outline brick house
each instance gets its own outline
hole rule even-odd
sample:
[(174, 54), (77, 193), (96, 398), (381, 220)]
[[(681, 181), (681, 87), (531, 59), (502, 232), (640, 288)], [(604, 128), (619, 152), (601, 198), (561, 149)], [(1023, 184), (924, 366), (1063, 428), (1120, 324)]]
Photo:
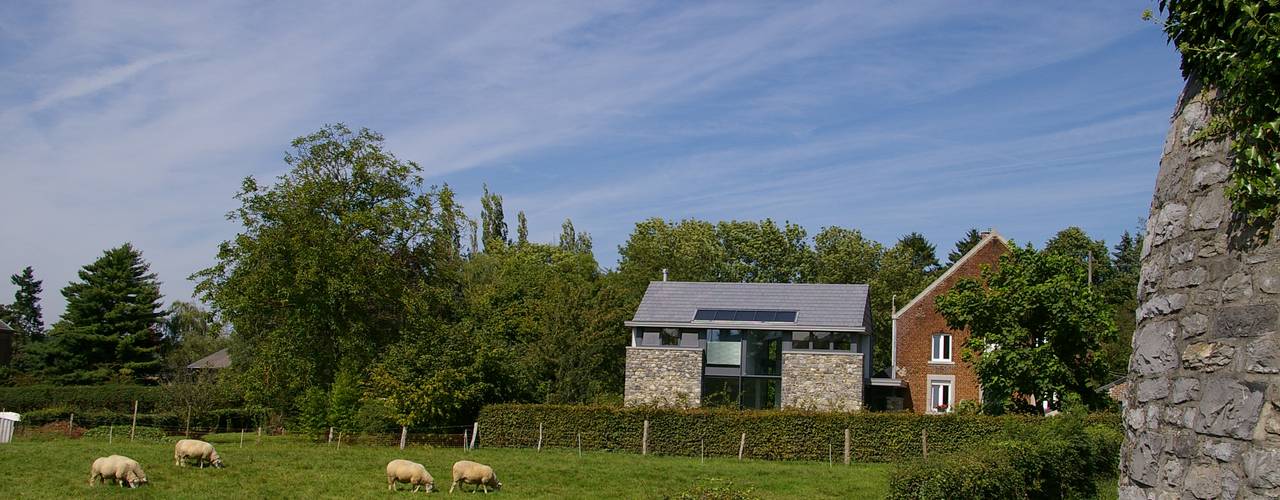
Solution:
[(974, 370), (960, 358), (960, 347), (968, 338), (968, 332), (949, 329), (944, 318), (936, 310), (935, 301), (938, 296), (948, 291), (963, 277), (980, 277), (981, 266), (997, 266), (1000, 257), (1009, 251), (1009, 242), (993, 230), (982, 234), (981, 240), (942, 275), (892, 315), (892, 347), (890, 379), (874, 379), (873, 385), (900, 388), (897, 392), (901, 398), (902, 409), (920, 413), (933, 413), (951, 411), (958, 402), (968, 400), (979, 402), (983, 396)]
[(868, 285), (852, 284), (717, 283), (652, 281), (631, 321), (624, 322), (631, 330), (631, 341), (626, 350), (624, 402), (627, 406), (648, 404), (683, 407), (718, 406), (757, 409), (786, 407), (822, 410), (861, 410), (870, 376), (873, 333), (871, 328)]

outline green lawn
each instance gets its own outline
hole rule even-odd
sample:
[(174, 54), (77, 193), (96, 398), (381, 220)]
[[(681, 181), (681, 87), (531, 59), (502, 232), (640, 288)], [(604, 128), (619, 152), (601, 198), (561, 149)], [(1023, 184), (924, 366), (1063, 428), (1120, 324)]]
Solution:
[[(677, 494), (697, 485), (717, 486), (730, 479), (735, 486), (752, 488), (756, 496), (767, 498), (880, 498), (886, 494), (891, 464), (830, 465), (812, 462), (776, 462), (711, 458), (703, 462), (696, 458), (644, 456), (622, 453), (588, 452), (579, 457), (574, 450), (483, 449), (467, 452), (457, 449), (414, 447), (401, 451), (390, 447), (346, 446), (339, 448), (278, 438), (264, 438), (261, 444), (246, 443), (242, 449), (236, 442), (214, 444), (229, 467), (221, 469), (176, 468), (172, 462), (172, 443), (115, 442), (113, 446), (102, 440), (61, 438), (49, 440), (21, 440), (0, 446), (0, 498), (62, 498), (98, 495), (146, 498), (347, 498), (393, 494), (385, 489), (385, 464), (392, 459), (403, 458), (423, 463), (436, 480), (439, 495), (447, 493), (451, 463), (464, 458), (492, 465), (505, 486), (498, 495), (518, 498), (656, 498)], [(100, 485), (92, 489), (86, 484), (92, 459), (114, 453), (128, 456), (142, 463), (151, 484), (135, 490)]]

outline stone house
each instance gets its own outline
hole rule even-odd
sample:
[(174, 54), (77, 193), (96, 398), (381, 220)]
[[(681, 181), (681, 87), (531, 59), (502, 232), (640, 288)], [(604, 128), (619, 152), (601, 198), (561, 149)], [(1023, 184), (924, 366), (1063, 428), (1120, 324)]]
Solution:
[(625, 404), (687, 407), (718, 406), (759, 409), (784, 407), (823, 410), (857, 410), (863, 408), (864, 390), (870, 377), (873, 334), (871, 326), (868, 285), (858, 284), (717, 283), (658, 281), (651, 282), (632, 320), (624, 323), (631, 331), (631, 344), (626, 350)]
[(950, 329), (935, 306), (936, 297), (950, 290), (961, 278), (979, 278), (983, 266), (997, 267), (1000, 257), (1009, 251), (1009, 242), (995, 231), (987, 231), (975, 246), (926, 288), (892, 315), (892, 342), (890, 378), (877, 378), (870, 380), (873, 387), (888, 391), (888, 409), (901, 409), (921, 413), (951, 412), (959, 401), (981, 401), (982, 393), (975, 371), (960, 358), (960, 348), (969, 336), (967, 331)]

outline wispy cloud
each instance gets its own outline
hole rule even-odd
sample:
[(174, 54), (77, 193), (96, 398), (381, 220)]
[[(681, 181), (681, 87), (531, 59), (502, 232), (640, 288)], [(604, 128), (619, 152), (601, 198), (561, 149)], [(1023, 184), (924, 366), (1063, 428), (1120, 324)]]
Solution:
[(57, 291), (103, 249), (130, 240), (147, 252), (170, 300), (189, 297), (187, 275), (211, 263), (217, 244), (237, 230), (224, 219), (241, 176), (281, 174), (280, 154), (290, 139), (337, 120), (382, 131), (398, 156), (422, 163), (431, 183), (449, 182), (473, 200), (483, 181), (505, 195), (511, 209), (529, 212), (534, 238), (551, 240), (565, 216), (596, 236), (598, 256), (606, 266), (635, 221), (649, 216), (789, 219), (809, 225), (852, 224), (883, 240), (914, 229), (924, 231), (942, 247), (971, 225), (996, 224), (1020, 239), (1039, 238), (1069, 222), (1109, 236), (1142, 214), (1169, 107), (1178, 86), (1176, 64), (1158, 31), (1138, 21), (1135, 9), (1099, 1), (1045, 16), (1039, 6), (1004, 2), (927, 2), (710, 3), (582, 2), (305, 4), (247, 2), (191, 4), (174, 10), (140, 2), (0, 3), (0, 184), (6, 188), (7, 217), (0, 219), (0, 232), (10, 236), (0, 248), (0, 273), (32, 265), (45, 280), (50, 313), (63, 307)]

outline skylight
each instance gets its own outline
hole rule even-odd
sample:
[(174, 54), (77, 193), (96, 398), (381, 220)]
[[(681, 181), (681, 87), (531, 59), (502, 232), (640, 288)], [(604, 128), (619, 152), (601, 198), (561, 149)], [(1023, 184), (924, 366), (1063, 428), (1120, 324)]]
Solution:
[(784, 322), (795, 323), (796, 311), (749, 310), (711, 309), (698, 309), (693, 320), (700, 321), (743, 321), (766, 322)]

